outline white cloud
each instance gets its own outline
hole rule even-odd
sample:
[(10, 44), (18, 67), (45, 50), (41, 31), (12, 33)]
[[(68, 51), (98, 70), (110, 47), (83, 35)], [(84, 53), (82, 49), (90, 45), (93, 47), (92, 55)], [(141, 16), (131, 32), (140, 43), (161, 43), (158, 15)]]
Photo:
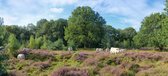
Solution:
[(48, 4), (56, 6), (60, 6), (73, 4), (77, 2), (77, 0), (41, 0), (41, 2), (45, 3), (43, 4)]
[[(55, 19), (59, 18), (60, 14), (61, 13), (65, 10), (62, 8), (57, 8), (58, 6), (67, 5), (74, 3), (74, 0), (73, 1), (71, 0), (48, 0), (50, 1), (46, 0), (5, 0), (7, 1), (0, 0), (0, 4), (3, 4), (1, 5), (0, 5), (1, 9), (0, 10), (0, 17), (3, 17), (4, 18), (4, 22), (6, 22), (3, 24), (9, 25), (13, 24), (18, 25), (27, 25), (29, 23), (35, 23), (36, 21), (41, 19), (42, 18), (51, 19)], [(55, 8), (52, 8), (53, 7)]]
[(132, 24), (129, 26), (131, 26), (137, 30), (139, 30), (140, 26), (139, 27), (140, 23), (139, 21), (141, 20), (133, 19), (129, 19), (125, 18), (126, 19), (123, 19), (124, 24), (125, 23)]
[(62, 8), (50, 8), (50, 11), (54, 13), (61, 13), (65, 10)]

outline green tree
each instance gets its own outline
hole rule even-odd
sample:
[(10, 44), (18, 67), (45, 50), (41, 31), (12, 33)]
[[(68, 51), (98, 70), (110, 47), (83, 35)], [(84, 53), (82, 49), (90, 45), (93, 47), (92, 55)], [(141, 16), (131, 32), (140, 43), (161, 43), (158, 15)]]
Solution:
[(41, 20), (37, 22), (37, 34), (36, 32), (37, 37), (39, 37), (45, 35), (46, 35), (47, 39), (48, 39), (53, 42), (59, 39), (60, 38), (64, 40), (65, 42), (64, 37), (64, 29), (67, 25), (67, 20), (63, 19), (60, 19), (56, 20), (52, 20), (48, 21), (44, 20)]
[(148, 42), (147, 39), (143, 39), (147, 37), (143, 34), (144, 33), (138, 32), (137, 35), (135, 35), (133, 39), (134, 42), (134, 46), (135, 48), (139, 48), (147, 46)]
[(165, 1), (165, 6), (164, 10), (166, 15), (168, 15), (168, 0)]
[(28, 41), (30, 37), (31, 33), (32, 32), (28, 31), (28, 28), (27, 30), (25, 26), (21, 26), (13, 25), (11, 26), (5, 26), (7, 32), (10, 33), (14, 34), (16, 37), (20, 42), (24, 41)]
[(42, 19), (38, 21), (37, 24), (37, 28), (39, 28), (44, 25), (44, 24), (48, 22), (48, 20), (46, 19)]
[(89, 7), (87, 6), (81, 6), (83, 7), (78, 7), (73, 11), (71, 16), (70, 16), (68, 20), (68, 25), (66, 29), (65, 27), (65, 40), (69, 41), (73, 41), (74, 43), (80, 47), (95, 47), (100, 46), (101, 40), (103, 38), (104, 34), (104, 26), (106, 22), (105, 21), (100, 15)]
[(0, 18), (0, 26), (3, 25), (4, 21), (4, 20), (1, 16)]
[(45, 35), (43, 37), (43, 43), (41, 47), (41, 49), (45, 49), (43, 50), (49, 49), (49, 48), (51, 44), (49, 40), (48, 41)]
[(4, 45), (3, 44), (4, 35), (2, 34), (4, 34), (4, 30), (2, 26), (0, 26), (0, 46)]
[(76, 46), (74, 41), (68, 41), (67, 44), (68, 42), (68, 47), (72, 47), (73, 50), (76, 50), (77, 46), (77, 44)]
[(7, 53), (11, 56), (16, 56), (17, 52), (18, 48), (19, 50), (20, 44), (16, 38), (14, 34), (10, 34), (8, 41), (7, 49)]
[(158, 49), (162, 51), (163, 49), (164, 51), (164, 47), (168, 46), (168, 33), (167, 35), (168, 31), (168, 17), (164, 19), (160, 22), (159, 23), (158, 25), (160, 26), (158, 27), (153, 31), (155, 35), (151, 37), (151, 42), (154, 46), (160, 48)]
[(35, 49), (36, 45), (35, 47), (35, 40), (33, 35), (30, 36), (29, 45), (28, 44), (29, 48), (34, 49)]
[(62, 39), (59, 39), (53, 43), (51, 44), (53, 45), (50, 45), (52, 50), (63, 50), (64, 46), (63, 41)]
[(102, 47), (107, 48), (108, 47), (109, 49), (112, 45), (114, 48), (115, 44), (115, 40), (116, 42), (118, 38), (117, 37), (118, 33), (116, 29), (109, 25), (105, 26), (105, 34), (103, 38), (101, 44), (102, 42)]
[(133, 37), (137, 34), (135, 29), (131, 27), (127, 27), (129, 28), (125, 28), (125, 29), (121, 31), (122, 38), (125, 46), (123, 47), (128, 48), (134, 47), (134, 44)]
[(155, 13), (153, 14), (149, 15), (151, 16), (145, 17), (145, 18), (142, 22), (142, 23), (139, 33), (138, 32), (137, 36), (135, 36), (134, 40), (138, 40), (134, 42), (136, 42), (136, 45), (142, 45), (141, 47), (147, 46), (148, 47), (156, 47), (160, 49), (160, 50), (164, 50), (162, 49), (167, 45), (165, 44), (166, 40), (164, 42), (165, 37), (167, 36), (165, 31), (167, 30), (163, 29), (167, 27), (166, 23), (165, 23), (167, 18), (166, 18), (167, 16), (165, 14), (161, 13)]
[(42, 37), (38, 37), (40, 38), (35, 38), (35, 47), (36, 49), (40, 49), (40, 48), (42, 45)]

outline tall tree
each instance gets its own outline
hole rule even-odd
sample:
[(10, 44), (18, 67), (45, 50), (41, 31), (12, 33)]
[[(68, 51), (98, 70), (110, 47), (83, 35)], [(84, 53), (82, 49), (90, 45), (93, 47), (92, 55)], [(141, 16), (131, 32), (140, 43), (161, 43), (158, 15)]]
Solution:
[(30, 36), (29, 45), (28, 44), (29, 48), (34, 49), (35, 49), (36, 45), (35, 47), (35, 40), (33, 35)]
[(37, 28), (37, 34), (38, 38), (40, 36), (46, 35), (46, 36), (49, 40), (54, 42), (55, 41), (60, 38), (64, 40), (64, 29), (67, 25), (67, 20), (63, 19), (59, 19), (57, 20), (53, 20), (47, 21), (45, 20), (41, 20), (36, 23), (38, 23), (37, 26), (38, 30)]
[(50, 41), (48, 40), (47, 39), (45, 35), (43, 37), (43, 43), (41, 47), (40, 48), (45, 50), (48, 49), (49, 49)]
[(0, 26), (3, 25), (4, 21), (4, 20), (1, 16), (0, 18)]
[(83, 7), (78, 7), (73, 11), (71, 16), (69, 17), (68, 22), (68, 26), (65, 30), (65, 37), (64, 37), (67, 41), (71, 41), (76, 42), (74, 43), (81, 47), (95, 47), (100, 45), (102, 37), (104, 36), (104, 27), (103, 27), (105, 24), (106, 23), (104, 19), (96, 12), (89, 7), (87, 6), (81, 6)]
[(42, 36), (46, 33), (46, 29), (47, 31), (49, 27), (46, 26), (50, 26), (46, 24), (48, 24), (48, 20), (44, 19), (40, 19), (42, 20), (37, 21), (36, 28), (36, 35), (37, 37)]
[(127, 27), (129, 28), (125, 28), (125, 29), (121, 31), (121, 36), (122, 34), (123, 41), (125, 45), (124, 47), (129, 48), (133, 47), (134, 43), (133, 41), (133, 37), (137, 34), (135, 29), (131, 27)]
[(116, 42), (118, 38), (117, 37), (118, 33), (116, 29), (109, 25), (105, 26), (105, 34), (103, 38), (101, 44), (102, 42), (102, 47), (106, 48), (106, 47), (110, 48), (112, 45), (114, 48), (115, 44), (115, 40)]
[(7, 49), (7, 53), (11, 56), (16, 56), (17, 52), (17, 49), (19, 49), (20, 45), (17, 39), (16, 40), (16, 36), (14, 34), (10, 34), (8, 41)]
[(159, 21), (159, 26), (153, 31), (155, 35), (151, 37), (152, 44), (156, 47), (158, 47), (161, 51), (165, 49), (164, 48), (168, 45), (168, 33), (167, 35), (168, 31), (168, 17), (164, 19), (160, 22)]
[(3, 37), (4, 29), (1, 25), (0, 27), (0, 46), (4, 45), (3, 44), (4, 35)]
[(151, 16), (145, 17), (145, 18), (142, 22), (142, 23), (139, 33), (138, 32), (137, 36), (135, 36), (134, 40), (138, 40), (134, 42), (138, 42), (137, 45), (144, 45), (141, 47), (145, 46), (156, 47), (160, 49), (160, 50), (164, 50), (162, 49), (166, 46), (165, 42), (167, 41), (164, 41), (165, 37), (167, 37), (165, 30), (166, 31), (165, 29), (162, 29), (167, 27), (166, 23), (167, 24), (166, 22), (167, 18), (166, 18), (167, 16), (165, 14), (161, 13), (155, 13), (153, 14), (149, 15)]
[(43, 43), (42, 42), (42, 37), (38, 37), (40, 38), (35, 38), (35, 47), (36, 49), (40, 49), (40, 47), (41, 47)]
[(167, 16), (168, 14), (168, 0), (165, 1), (165, 6), (164, 10)]
[(9, 33), (11, 33), (17, 36), (15, 37), (21, 42), (25, 40), (27, 40), (25, 41), (29, 40), (31, 33), (32, 32), (28, 31), (28, 28), (27, 30), (25, 26), (23, 27), (16, 25), (12, 25), (10, 26), (4, 26), (6, 27), (6, 31)]

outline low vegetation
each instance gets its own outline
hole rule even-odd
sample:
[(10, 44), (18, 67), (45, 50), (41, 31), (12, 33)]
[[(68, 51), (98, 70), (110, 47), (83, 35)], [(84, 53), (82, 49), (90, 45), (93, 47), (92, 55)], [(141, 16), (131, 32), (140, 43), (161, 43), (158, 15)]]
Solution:
[(21, 60), (14, 58), (6, 60), (1, 61), (1, 65), (2, 69), (0, 70), (0, 74), (3, 75), (22, 76), (73, 76), (112, 76), (110, 75), (119, 76), (154, 76), (152, 75), (158, 76), (162, 76), (167, 75), (167, 73), (168, 69), (166, 68), (168, 65), (167, 66), (168, 60), (168, 53), (166, 52), (146, 51), (128, 51), (116, 54), (111, 54), (108, 52), (100, 52), (98, 53), (94, 51), (78, 51), (74, 52), (62, 51), (58, 51), (38, 50), (33, 50), (27, 54), (25, 60)]

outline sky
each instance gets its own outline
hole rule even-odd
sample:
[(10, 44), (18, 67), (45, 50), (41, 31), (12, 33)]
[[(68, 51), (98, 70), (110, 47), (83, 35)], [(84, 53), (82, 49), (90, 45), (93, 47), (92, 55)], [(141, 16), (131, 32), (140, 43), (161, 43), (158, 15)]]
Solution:
[(93, 10), (97, 12), (106, 20), (106, 24), (110, 25), (116, 28), (123, 29), (128, 27), (132, 27), (136, 29), (137, 30), (139, 30), (141, 23), (144, 18), (144, 17), (148, 16), (152, 13), (159, 12), (163, 12), (165, 1), (166, 0), (0, 0), (0, 17), (3, 17), (4, 19), (4, 24), (7, 25), (15, 25), (24, 26), (30, 23), (36, 24), (37, 21), (44, 18), (49, 20), (53, 19), (55, 20), (61, 18), (68, 19), (69, 16), (71, 16), (71, 13), (76, 7), (81, 6), (90, 6)]

